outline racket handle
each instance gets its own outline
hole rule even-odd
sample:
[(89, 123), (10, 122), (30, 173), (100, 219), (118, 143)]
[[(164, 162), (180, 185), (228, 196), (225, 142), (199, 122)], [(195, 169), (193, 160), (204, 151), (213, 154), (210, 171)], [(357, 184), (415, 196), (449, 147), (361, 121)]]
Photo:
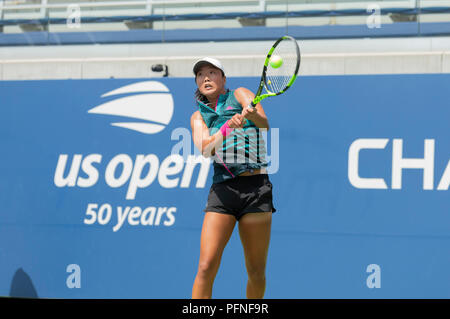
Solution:
[(253, 103), (253, 101), (246, 107), (250, 109), (255, 107), (257, 105)]

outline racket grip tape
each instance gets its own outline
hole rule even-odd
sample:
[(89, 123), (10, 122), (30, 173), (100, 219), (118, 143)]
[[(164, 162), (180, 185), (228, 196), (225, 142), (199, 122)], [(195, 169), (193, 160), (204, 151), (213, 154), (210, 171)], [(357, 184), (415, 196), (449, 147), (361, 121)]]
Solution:
[(246, 107), (250, 109), (255, 107), (256, 105), (253, 101)]

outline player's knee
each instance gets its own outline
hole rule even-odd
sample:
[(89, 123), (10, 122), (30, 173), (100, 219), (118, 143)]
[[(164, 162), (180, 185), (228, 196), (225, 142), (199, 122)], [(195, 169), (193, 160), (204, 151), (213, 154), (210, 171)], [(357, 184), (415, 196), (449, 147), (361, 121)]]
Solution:
[(218, 262), (212, 259), (210, 260), (202, 260), (199, 262), (198, 271), (198, 276), (206, 278), (213, 277), (217, 271), (218, 266)]
[(253, 281), (261, 281), (265, 280), (265, 265), (261, 264), (251, 264), (247, 263), (247, 271), (249, 279)]

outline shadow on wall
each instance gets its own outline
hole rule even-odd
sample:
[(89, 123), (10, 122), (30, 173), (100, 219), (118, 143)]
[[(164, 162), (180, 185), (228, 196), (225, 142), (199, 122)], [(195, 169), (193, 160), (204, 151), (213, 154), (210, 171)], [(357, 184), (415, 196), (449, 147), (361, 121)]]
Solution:
[(38, 296), (34, 286), (28, 274), (24, 272), (22, 268), (19, 268), (15, 273), (12, 280), (10, 291), (10, 297), (19, 297), (34, 298), (38, 298)]

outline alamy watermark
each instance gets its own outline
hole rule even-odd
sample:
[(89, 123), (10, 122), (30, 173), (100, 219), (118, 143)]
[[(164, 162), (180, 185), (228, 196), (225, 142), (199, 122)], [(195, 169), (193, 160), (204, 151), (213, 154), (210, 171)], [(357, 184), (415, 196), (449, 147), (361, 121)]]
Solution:
[(378, 4), (374, 3), (370, 3), (367, 8), (367, 12), (372, 14), (367, 17), (366, 22), (367, 27), (371, 29), (377, 28), (381, 28), (381, 8)]
[(367, 278), (366, 281), (366, 286), (370, 289), (377, 288), (381, 288), (381, 267), (377, 264), (371, 264), (367, 266), (366, 271), (366, 272), (370, 274)]
[(67, 13), (66, 26), (71, 29), (77, 28), (75, 29), (77, 29), (81, 27), (81, 9), (79, 5), (77, 4), (70, 4), (67, 8)]
[(69, 264), (66, 268), (66, 272), (69, 273), (66, 280), (66, 286), (70, 289), (77, 288), (81, 288), (81, 269), (79, 265), (77, 264)]
[[(272, 174), (277, 172), (279, 168), (279, 159), (280, 153), (279, 140), (279, 128), (271, 128), (269, 135), (269, 130), (265, 128), (237, 128), (231, 129), (225, 138), (219, 134), (217, 139), (208, 143), (204, 143), (210, 136), (205, 136), (202, 127), (204, 124), (202, 120), (196, 120), (194, 123), (194, 136), (191, 135), (191, 131), (186, 128), (177, 128), (172, 131), (171, 136), (171, 140), (179, 141), (171, 148), (171, 155), (179, 154), (186, 162), (190, 155), (202, 155), (207, 158), (211, 158), (215, 161), (220, 164), (259, 163), (267, 163), (267, 173)], [(192, 148), (192, 141), (194, 141), (194, 151)]]

